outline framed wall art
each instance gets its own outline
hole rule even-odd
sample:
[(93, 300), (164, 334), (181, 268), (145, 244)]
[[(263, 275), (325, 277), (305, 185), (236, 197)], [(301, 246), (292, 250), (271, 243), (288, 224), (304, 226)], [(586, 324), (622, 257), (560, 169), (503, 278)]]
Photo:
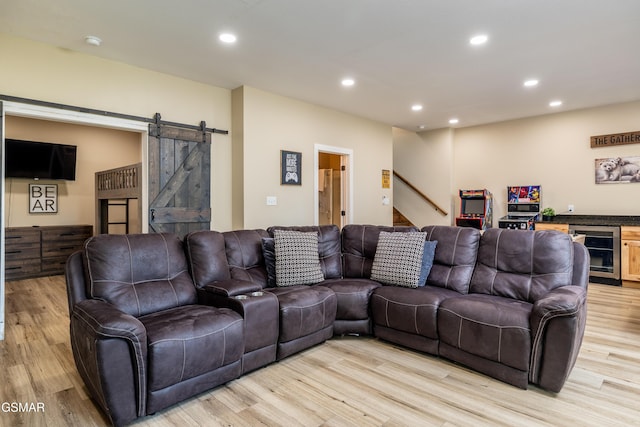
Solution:
[(55, 184), (29, 184), (29, 213), (58, 213), (57, 194), (58, 186)]
[(596, 184), (628, 183), (640, 182), (640, 156), (635, 157), (619, 157), (595, 159), (595, 180)]
[(301, 159), (302, 153), (290, 151), (281, 150), (281, 185), (301, 185)]

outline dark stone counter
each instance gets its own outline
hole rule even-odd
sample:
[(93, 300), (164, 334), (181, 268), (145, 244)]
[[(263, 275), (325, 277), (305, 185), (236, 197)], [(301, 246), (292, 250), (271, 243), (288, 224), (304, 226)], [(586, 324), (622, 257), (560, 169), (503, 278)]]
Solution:
[(592, 215), (570, 214), (560, 214), (553, 217), (551, 221), (539, 221), (545, 223), (557, 223), (575, 225), (611, 226), (640, 226), (640, 215), (636, 216), (626, 215)]

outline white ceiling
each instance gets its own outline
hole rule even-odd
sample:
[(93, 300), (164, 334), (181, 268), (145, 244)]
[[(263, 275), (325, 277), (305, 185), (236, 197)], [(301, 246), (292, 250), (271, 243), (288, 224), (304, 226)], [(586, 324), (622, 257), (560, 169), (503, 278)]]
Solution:
[[(1, 0), (0, 5), (0, 32), (6, 33), (229, 89), (246, 85), (411, 130), (447, 127), (449, 118), (459, 117), (461, 127), (628, 101), (640, 100), (640, 0), (179, 0)], [(239, 38), (234, 46), (224, 45), (216, 39), (221, 31), (233, 31)], [(490, 38), (485, 46), (470, 46), (469, 38), (479, 33), (486, 33)], [(85, 35), (96, 35), (104, 41), (100, 48), (84, 44)], [(352, 88), (343, 88), (339, 82), (348, 75), (357, 81)], [(524, 79), (539, 78), (538, 87), (523, 88)], [(553, 99), (563, 100), (563, 106), (552, 110), (547, 104)], [(425, 106), (420, 112), (410, 110), (414, 102)]]

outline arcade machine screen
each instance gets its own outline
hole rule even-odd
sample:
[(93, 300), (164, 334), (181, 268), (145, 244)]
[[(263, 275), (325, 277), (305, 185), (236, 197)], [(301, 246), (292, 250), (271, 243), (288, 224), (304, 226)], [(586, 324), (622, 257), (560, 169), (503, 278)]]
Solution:
[(485, 213), (485, 199), (475, 199), (471, 198), (462, 200), (463, 208), (463, 215), (470, 216), (483, 216)]

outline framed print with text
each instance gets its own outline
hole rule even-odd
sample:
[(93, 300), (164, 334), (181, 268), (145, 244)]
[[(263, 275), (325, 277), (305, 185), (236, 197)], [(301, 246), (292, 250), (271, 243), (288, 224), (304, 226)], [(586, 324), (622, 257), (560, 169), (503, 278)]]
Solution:
[(301, 185), (301, 159), (302, 153), (290, 151), (281, 150), (281, 185)]

